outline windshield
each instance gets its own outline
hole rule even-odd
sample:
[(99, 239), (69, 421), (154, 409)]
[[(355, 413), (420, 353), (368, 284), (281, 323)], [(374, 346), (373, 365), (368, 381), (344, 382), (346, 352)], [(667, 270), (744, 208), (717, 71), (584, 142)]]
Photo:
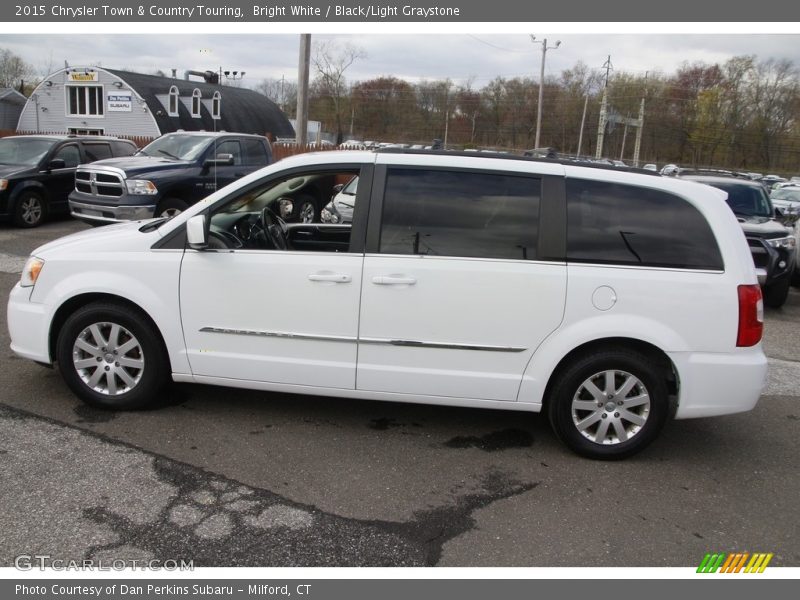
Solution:
[(207, 147), (213, 136), (191, 135), (186, 135), (177, 134), (164, 136), (154, 141), (142, 149), (139, 154), (153, 157), (168, 158), (175, 160), (185, 160), (189, 161), (197, 159)]
[(741, 184), (714, 183), (713, 186), (728, 193), (727, 203), (736, 215), (747, 216), (753, 216), (772, 217), (773, 213), (769, 198), (765, 190), (760, 186), (741, 185)]
[(0, 164), (19, 165), (37, 165), (53, 145), (53, 140), (13, 137), (7, 137), (0, 140)]
[(772, 192), (770, 197), (775, 200), (782, 200), (796, 202), (800, 202), (800, 188), (782, 188)]

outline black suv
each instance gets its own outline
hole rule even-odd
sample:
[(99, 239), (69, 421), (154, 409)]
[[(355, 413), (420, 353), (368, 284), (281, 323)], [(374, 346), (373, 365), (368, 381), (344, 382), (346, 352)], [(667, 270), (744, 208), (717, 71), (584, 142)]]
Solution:
[(272, 162), (272, 154), (269, 142), (265, 137), (247, 134), (202, 132), (175, 132), (162, 136), (146, 146), (133, 157), (106, 160), (79, 167), (75, 173), (74, 190), (69, 196), (70, 211), (75, 218), (94, 224), (99, 224), (175, 215), (220, 188)]
[(764, 303), (770, 307), (777, 308), (783, 305), (787, 298), (795, 266), (796, 256), (796, 240), (793, 230), (785, 226), (777, 220), (775, 210), (763, 185), (747, 179), (730, 176), (702, 175), (681, 175), (682, 179), (687, 179), (710, 185), (726, 192), (728, 196), (727, 201), (741, 225), (750, 248), (756, 268), (766, 272), (766, 276), (761, 272), (759, 279), (763, 287)]
[(130, 156), (136, 152), (136, 146), (130, 141), (111, 137), (85, 136), (26, 135), (0, 138), (0, 217), (9, 218), (16, 225), (22, 227), (35, 227), (41, 224), (50, 213), (67, 212), (69, 195), (74, 186), (74, 173), (77, 165), (111, 157)]

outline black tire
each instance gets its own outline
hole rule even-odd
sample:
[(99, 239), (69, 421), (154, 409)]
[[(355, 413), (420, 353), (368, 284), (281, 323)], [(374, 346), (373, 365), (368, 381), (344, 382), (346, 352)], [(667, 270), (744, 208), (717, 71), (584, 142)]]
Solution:
[(764, 287), (763, 292), (764, 305), (771, 308), (779, 308), (784, 305), (788, 297), (791, 281), (790, 277), (785, 277), (776, 282)]
[[(593, 459), (616, 460), (626, 458), (642, 450), (658, 436), (669, 415), (669, 399), (664, 370), (638, 351), (621, 348), (610, 348), (596, 353), (581, 356), (560, 373), (547, 400), (547, 411), (552, 428), (561, 441), (577, 454)], [(606, 371), (614, 371), (614, 389), (620, 393), (629, 375), (639, 382), (626, 394), (610, 397), (603, 394), (601, 406), (583, 385), (588, 381), (603, 381)], [(623, 429), (629, 426), (624, 442), (617, 433), (615, 422)], [(643, 391), (649, 397), (649, 407), (642, 404)], [(577, 422), (593, 423), (580, 431)], [(624, 406), (626, 402), (639, 403), (629, 409)], [(627, 414), (641, 422), (625, 421)], [(602, 434), (603, 443), (598, 443), (594, 438)], [(609, 437), (601, 433), (601, 427), (606, 427)], [(578, 402), (580, 407), (573, 410), (573, 401)], [(598, 392), (607, 391), (598, 385)]]
[[(56, 346), (56, 356), (60, 372), (70, 389), (83, 401), (96, 408), (115, 410), (133, 410), (148, 407), (157, 402), (170, 374), (169, 360), (162, 341), (151, 322), (139, 311), (123, 305), (110, 302), (95, 302), (82, 307), (68, 317), (59, 334)], [(97, 353), (86, 352), (77, 345), (80, 337), (83, 347), (96, 345)], [(132, 363), (142, 362), (142, 369), (128, 368), (116, 360)], [(91, 327), (97, 325), (100, 337), (106, 342), (98, 341)], [(95, 381), (95, 387), (90, 387), (91, 376), (99, 372), (99, 379)], [(112, 325), (118, 326), (115, 345), (112, 332)], [(79, 361), (92, 362), (85, 368), (79, 368)], [(133, 339), (137, 346), (126, 350)], [(134, 385), (126, 385), (126, 381), (134, 380)], [(117, 347), (119, 351), (115, 356), (113, 351)], [(116, 374), (124, 369), (125, 373)], [(99, 366), (94, 367), (95, 360)]]
[(26, 228), (33, 228), (42, 224), (46, 218), (47, 214), (47, 205), (43, 198), (39, 193), (31, 191), (21, 192), (15, 203), (14, 210), (12, 219), (14, 224), (19, 227)]
[(298, 222), (303, 223), (316, 223), (320, 221), (320, 210), (313, 196), (307, 194), (303, 194), (294, 200), (293, 199), (294, 209), (293, 219)]
[(186, 210), (189, 206), (186, 202), (178, 198), (165, 198), (158, 203), (154, 217), (168, 217), (175, 216)]

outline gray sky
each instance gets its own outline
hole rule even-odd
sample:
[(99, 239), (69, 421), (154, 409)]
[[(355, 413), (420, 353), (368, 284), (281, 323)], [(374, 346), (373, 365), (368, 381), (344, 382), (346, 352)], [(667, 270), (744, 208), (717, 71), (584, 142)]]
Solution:
[[(247, 71), (245, 84), (253, 85), (264, 78), (297, 78), (298, 35), (204, 34), (177, 33), (168, 35), (62, 35), (0, 34), (0, 46), (19, 54), (42, 74), (63, 67), (65, 59), (73, 66), (92, 64), (151, 73), (159, 69), (168, 73), (175, 67), (181, 75), (185, 69), (215, 69)], [(384, 75), (391, 75), (410, 80), (449, 78), (460, 83), (472, 77), (474, 87), (480, 88), (495, 77), (531, 76), (538, 79), (541, 47), (533, 44), (525, 34), (392, 34), (377, 35), (313, 35), (312, 40), (336, 40), (362, 47), (368, 54), (346, 72), (349, 81), (356, 81)], [(683, 34), (605, 35), (549, 34), (548, 41), (562, 40), (561, 48), (547, 53), (547, 74), (557, 74), (581, 60), (591, 67), (599, 69), (610, 53), (615, 70), (639, 73), (649, 71), (672, 72), (684, 61), (720, 62), (737, 55), (754, 54), (761, 58), (789, 58), (800, 67), (800, 34), (760, 34), (754, 35), (720, 34), (691, 35)]]

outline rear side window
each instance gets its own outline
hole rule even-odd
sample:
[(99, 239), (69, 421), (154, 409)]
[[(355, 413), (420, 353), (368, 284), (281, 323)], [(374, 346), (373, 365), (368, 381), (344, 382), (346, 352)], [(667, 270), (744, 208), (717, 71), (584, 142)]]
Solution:
[(124, 156), (128, 156), (132, 155), (136, 152), (137, 148), (132, 144), (124, 142), (111, 142), (113, 154), (117, 157)]
[(668, 193), (643, 187), (568, 178), (566, 185), (568, 221), (567, 242), (567, 260), (573, 262), (580, 262), (714, 270), (723, 270), (723, 262), (716, 240), (707, 221), (697, 209), (681, 198)]
[(84, 145), (85, 154), (86, 152), (87, 161), (91, 162), (112, 157), (111, 149), (109, 144), (88, 143)]
[(260, 140), (254, 139), (243, 139), (242, 142), (244, 158), (244, 164), (250, 166), (265, 166), (269, 163), (264, 144)]
[(389, 169), (384, 196), (380, 251), (385, 254), (428, 255), (506, 259), (535, 259), (538, 231), (541, 179), (531, 177), (493, 173), (416, 169)]

